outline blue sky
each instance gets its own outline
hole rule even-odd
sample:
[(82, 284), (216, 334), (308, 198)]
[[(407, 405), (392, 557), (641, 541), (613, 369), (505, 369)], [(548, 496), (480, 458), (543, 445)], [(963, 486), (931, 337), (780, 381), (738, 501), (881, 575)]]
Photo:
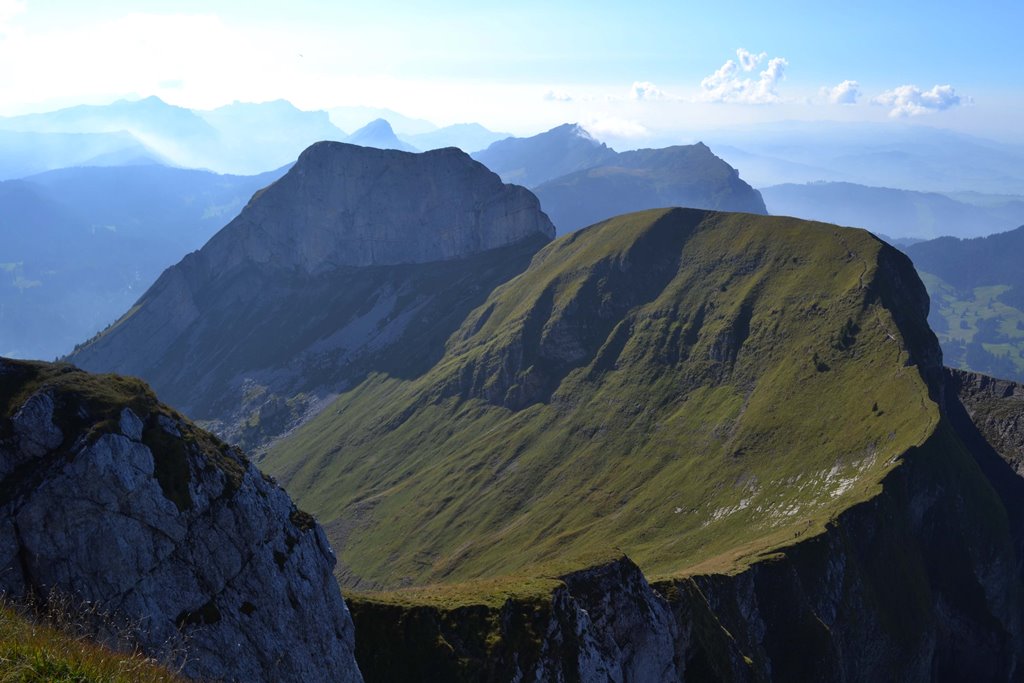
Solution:
[(260, 101), (283, 97), (306, 109), (358, 104), (389, 107), (442, 124), (471, 120), (512, 132), (528, 132), (571, 119), (623, 135), (645, 136), (667, 131), (792, 119), (858, 121), (907, 120), (999, 138), (1021, 139), (1018, 121), (1024, 120), (1024, 73), (1015, 52), (1024, 18), (1024, 2), (663, 2), (366, 2), (264, 2), (0, 0), (0, 115), (152, 94), (185, 107), (213, 107), (235, 100)]

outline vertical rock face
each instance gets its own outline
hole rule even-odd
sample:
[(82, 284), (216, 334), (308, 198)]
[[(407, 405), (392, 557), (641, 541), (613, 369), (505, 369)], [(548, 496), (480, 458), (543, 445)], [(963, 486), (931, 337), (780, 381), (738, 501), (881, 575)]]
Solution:
[(394, 265), (455, 259), (511, 244), (538, 234), (553, 236), (554, 230), (535, 197), (523, 187), (503, 184), (499, 177), (458, 149), (450, 148), (419, 154), (362, 147), (342, 143), (320, 142), (305, 150), (288, 174), (258, 194), (234, 221), (217, 234), (201, 252), (215, 270), (223, 271), (245, 262), (314, 273), (342, 266)]
[(958, 398), (985, 439), (996, 451), (1018, 474), (1024, 476), (1024, 386), (1017, 383), (957, 369), (947, 369), (950, 389)]
[(14, 599), (62, 600), (93, 605), (106, 616), (93, 625), (100, 637), (112, 638), (111, 623), (129, 623), (131, 633), (120, 633), (152, 655), (182, 665), (184, 674), (206, 680), (247, 681), (361, 681), (353, 655), (353, 626), (332, 574), (335, 558), (320, 527), (237, 451), (223, 444), (158, 403), (141, 382), (108, 376), (92, 376), (69, 367), (0, 360), (0, 592)]

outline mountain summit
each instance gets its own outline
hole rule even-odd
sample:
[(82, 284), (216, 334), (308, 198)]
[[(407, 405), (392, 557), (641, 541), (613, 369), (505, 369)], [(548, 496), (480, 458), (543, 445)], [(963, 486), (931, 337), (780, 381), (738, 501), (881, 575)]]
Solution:
[[(110, 330), (75, 352), (72, 360), (86, 368), (146, 377), (167, 400), (197, 418), (218, 421), (222, 433), (253, 447), (299, 420), (322, 399), (372, 370), (408, 372), (440, 354), (446, 337), (495, 286), (523, 270), (534, 252), (554, 236), (552, 225), (529, 190), (507, 184), (463, 152), (451, 148), (416, 154), (336, 143), (318, 143), (307, 149), (284, 177), (256, 194), (242, 212), (203, 247), (168, 270)], [(401, 352), (394, 351), (408, 335), (409, 339)]]
[(485, 150), (476, 153), (472, 156), (497, 173), (507, 182), (512, 182), (529, 187), (534, 187), (550, 179), (577, 171), (611, 162), (617, 155), (615, 151), (595, 139), (581, 125), (566, 123), (540, 134), (527, 138), (509, 138), (495, 142)]
[(346, 142), (357, 145), (382, 149), (390, 149), (409, 152), (417, 152), (416, 148), (398, 138), (387, 119), (378, 118), (368, 123), (347, 138)]

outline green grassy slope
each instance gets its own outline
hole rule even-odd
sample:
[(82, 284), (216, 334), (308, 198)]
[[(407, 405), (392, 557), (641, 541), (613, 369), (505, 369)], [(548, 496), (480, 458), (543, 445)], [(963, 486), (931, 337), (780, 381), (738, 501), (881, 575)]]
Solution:
[(169, 682), (185, 680), (140, 653), (122, 653), (111, 650), (65, 629), (60, 629), (34, 621), (23, 613), (9, 606), (0, 605), (0, 680), (4, 683), (95, 683)]
[(937, 345), (925, 322), (926, 294), (907, 259), (866, 232), (784, 218), (675, 209), (627, 214), (558, 240), (536, 255), (527, 271), (498, 288), (449, 339), (442, 360), (418, 378), (374, 374), (269, 453), (262, 465), (281, 478), (293, 497), (322, 520), (339, 555), (341, 583), (361, 591), (447, 583), (457, 593), (502, 575), (525, 583), (623, 551), (651, 577), (739, 569), (785, 545), (817, 533), (842, 510), (879, 492), (881, 480), (907, 450), (928, 440), (940, 418), (918, 366), (938, 366)]

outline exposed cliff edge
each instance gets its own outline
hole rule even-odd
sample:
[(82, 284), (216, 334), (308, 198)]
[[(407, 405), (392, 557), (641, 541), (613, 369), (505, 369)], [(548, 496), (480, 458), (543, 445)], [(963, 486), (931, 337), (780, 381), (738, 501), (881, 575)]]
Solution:
[[(353, 658), (353, 624), (331, 572), (336, 559), (316, 521), (296, 508), (286, 493), (249, 463), (241, 453), (199, 429), (158, 401), (143, 383), (130, 378), (91, 375), (70, 366), (0, 360), (0, 592), (15, 600), (49, 601), (57, 596), (132, 626), (132, 639), (147, 653), (181, 666), (184, 674), (206, 680), (245, 681), (361, 681)], [(95, 624), (99, 639), (112, 637), (102, 622)]]
[(492, 289), (524, 269), (535, 251), (552, 238), (555, 230), (530, 191), (507, 184), (461, 151), (452, 148), (417, 154), (324, 142), (309, 147), (284, 177), (256, 194), (245, 209), (202, 248), (168, 270), (112, 328), (74, 352), (69, 359), (85, 369), (139, 376), (151, 383), (163, 399), (233, 441), (254, 448), (293, 427), (321, 408), (324, 399), (361, 380), (368, 371), (412, 372), (440, 356), (445, 338)]

